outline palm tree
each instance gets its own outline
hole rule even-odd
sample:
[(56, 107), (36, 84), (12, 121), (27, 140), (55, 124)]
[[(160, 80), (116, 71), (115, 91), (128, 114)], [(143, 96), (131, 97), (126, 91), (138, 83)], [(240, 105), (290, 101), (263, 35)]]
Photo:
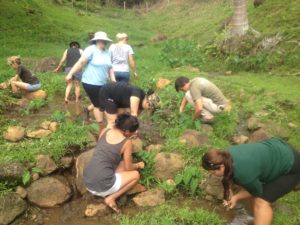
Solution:
[(239, 37), (240, 37), (246, 34), (249, 28), (248, 20), (247, 15), (247, 0), (234, 0), (234, 14), (232, 18), (231, 25), (232, 27), (230, 31), (230, 35), (232, 38)]

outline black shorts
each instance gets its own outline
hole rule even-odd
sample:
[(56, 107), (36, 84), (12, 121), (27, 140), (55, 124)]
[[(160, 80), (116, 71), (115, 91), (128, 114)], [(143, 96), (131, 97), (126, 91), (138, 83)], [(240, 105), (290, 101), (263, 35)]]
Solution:
[(292, 150), (294, 154), (294, 163), (289, 173), (287, 174), (282, 175), (273, 181), (270, 182), (263, 185), (263, 194), (259, 197), (271, 203), (275, 201), (279, 198), (283, 196), (293, 190), (293, 189), (300, 181), (300, 152), (291, 147)]
[(105, 111), (106, 113), (113, 114), (117, 114), (118, 109), (118, 105), (115, 103), (113, 99), (109, 98), (106, 94), (105, 89), (103, 89), (103, 90), (99, 92), (99, 107), (101, 111)]
[(102, 86), (94, 85), (83, 83), (82, 84), (84, 89), (91, 101), (94, 106), (94, 107), (99, 108), (100, 104), (99, 106), (99, 92)]

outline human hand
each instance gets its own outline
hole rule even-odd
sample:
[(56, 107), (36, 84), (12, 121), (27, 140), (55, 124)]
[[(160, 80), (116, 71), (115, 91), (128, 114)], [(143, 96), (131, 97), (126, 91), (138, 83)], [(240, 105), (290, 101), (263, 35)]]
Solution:
[(71, 81), (72, 77), (73, 76), (68, 74), (65, 78), (65, 80), (68, 84), (69, 81)]
[(134, 72), (134, 79), (137, 80), (138, 78), (138, 76), (137, 72)]
[(53, 70), (53, 72), (58, 73), (59, 69), (60, 68), (57, 68)]
[(231, 209), (235, 208), (238, 201), (237, 197), (236, 196), (235, 194), (233, 197), (232, 195), (232, 198), (228, 200), (224, 200), (223, 202), (223, 206), (228, 208)]
[(142, 162), (138, 162), (137, 165), (138, 169), (144, 169), (145, 165), (145, 163), (141, 161)]

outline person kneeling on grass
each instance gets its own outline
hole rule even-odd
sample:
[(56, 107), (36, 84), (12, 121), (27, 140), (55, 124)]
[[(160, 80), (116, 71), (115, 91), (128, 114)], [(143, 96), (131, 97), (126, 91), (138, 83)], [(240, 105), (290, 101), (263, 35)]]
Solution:
[[(179, 91), (188, 92), (189, 90), (193, 103), (194, 109), (193, 120), (198, 119), (196, 118), (200, 117), (203, 123), (212, 123), (214, 118), (213, 114), (218, 113), (224, 111), (231, 111), (231, 105), (229, 101), (224, 96), (220, 89), (216, 85), (204, 78), (197, 77), (191, 80), (187, 77), (181, 76), (176, 79), (175, 84), (175, 88), (177, 92)], [(187, 102), (187, 97), (186, 95), (182, 102), (179, 111), (182, 113)]]
[(37, 77), (32, 74), (27, 68), (22, 65), (21, 64), (21, 60), (20, 56), (12, 56), (7, 59), (7, 63), (13, 68), (16, 70), (16, 75), (12, 78), (9, 80), (13, 93), (17, 93), (21, 91), (30, 92), (32, 92), (40, 89), (41, 85), (41, 84)]
[(103, 130), (100, 135), (100, 138), (94, 153), (91, 159), (88, 163), (83, 174), (84, 182), (88, 191), (94, 195), (104, 197), (104, 203), (116, 212), (120, 212), (116, 204), (116, 199), (128, 191), (136, 185), (140, 178), (139, 172), (136, 170), (144, 168), (144, 162), (132, 163), (132, 143), (129, 138), (136, 133), (139, 126), (138, 118), (125, 113), (119, 115), (116, 120), (114, 128), (108, 128)]
[[(243, 144), (229, 147), (228, 149), (223, 151), (211, 150), (206, 153), (202, 158), (202, 167), (217, 176), (224, 176), (222, 181), (224, 188), (224, 206), (231, 208), (235, 207), (238, 201), (245, 199), (251, 200), (253, 204), (254, 220), (254, 225), (270, 225), (272, 221), (272, 208), (271, 204), (281, 197), (290, 192), (297, 184), (300, 180), (300, 153), (294, 149), (288, 144), (280, 139), (275, 138), (271, 138), (263, 141), (251, 144)], [(231, 189), (233, 182), (243, 188), (233, 196)]]

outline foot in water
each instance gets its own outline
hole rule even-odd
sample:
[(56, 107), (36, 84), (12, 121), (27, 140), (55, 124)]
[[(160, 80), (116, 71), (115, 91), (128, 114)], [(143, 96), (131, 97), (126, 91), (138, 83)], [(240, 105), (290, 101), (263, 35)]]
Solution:
[(104, 203), (114, 211), (114, 212), (119, 213), (121, 212), (120, 209), (118, 209), (117, 205), (115, 201), (116, 200), (111, 199), (108, 197), (104, 199)]

